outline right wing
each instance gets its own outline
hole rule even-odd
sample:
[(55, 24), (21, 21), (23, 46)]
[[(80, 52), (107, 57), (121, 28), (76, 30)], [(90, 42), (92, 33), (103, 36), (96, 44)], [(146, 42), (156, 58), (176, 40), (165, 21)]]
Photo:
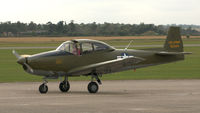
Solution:
[(85, 66), (82, 66), (71, 70), (66, 74), (73, 75), (84, 75), (92, 73), (94, 70), (97, 73), (105, 74), (108, 73), (116, 72), (120, 70), (122, 68), (124, 68), (128, 66), (133, 66), (138, 63), (144, 60), (143, 58), (137, 57), (126, 57), (128, 58), (123, 58), (112, 60), (107, 61), (98, 63)]

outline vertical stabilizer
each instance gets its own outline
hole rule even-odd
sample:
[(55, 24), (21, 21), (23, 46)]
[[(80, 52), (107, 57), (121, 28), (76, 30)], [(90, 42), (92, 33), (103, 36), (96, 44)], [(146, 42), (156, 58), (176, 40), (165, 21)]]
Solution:
[(183, 52), (183, 43), (181, 37), (180, 31), (180, 27), (170, 27), (168, 31), (167, 39), (166, 40), (164, 46), (165, 51), (174, 52)]

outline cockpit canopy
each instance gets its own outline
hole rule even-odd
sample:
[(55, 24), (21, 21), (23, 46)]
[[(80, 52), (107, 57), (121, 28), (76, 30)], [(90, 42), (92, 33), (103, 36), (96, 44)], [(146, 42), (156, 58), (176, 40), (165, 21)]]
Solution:
[(78, 39), (79, 40), (75, 40), (67, 41), (61, 44), (56, 50), (63, 51), (67, 51), (65, 52), (71, 53), (75, 55), (80, 55), (90, 53), (96, 51), (111, 50), (112, 50), (116, 49), (111, 46), (103, 42), (94, 40)]

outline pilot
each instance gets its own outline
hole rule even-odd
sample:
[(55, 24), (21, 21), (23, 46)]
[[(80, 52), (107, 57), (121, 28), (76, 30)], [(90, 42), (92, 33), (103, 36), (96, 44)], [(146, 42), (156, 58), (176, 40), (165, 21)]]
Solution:
[(77, 43), (74, 43), (73, 46), (73, 54), (78, 55), (80, 55), (80, 48), (79, 48)]

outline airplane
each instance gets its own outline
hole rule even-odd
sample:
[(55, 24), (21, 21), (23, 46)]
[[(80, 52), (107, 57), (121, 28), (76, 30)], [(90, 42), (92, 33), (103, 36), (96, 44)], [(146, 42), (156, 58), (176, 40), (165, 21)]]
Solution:
[(177, 61), (184, 60), (184, 54), (191, 54), (191, 52), (183, 52), (183, 44), (180, 33), (180, 27), (169, 27), (168, 34), (163, 48), (157, 49), (144, 49), (142, 50), (128, 49), (129, 45), (130, 47), (131, 41), (125, 49), (117, 49), (101, 41), (86, 39), (76, 39), (64, 42), (55, 50), (40, 53), (32, 55), (20, 55), (13, 49), (13, 54), (18, 58), (17, 63), (21, 64), (24, 70), (28, 73), (35, 75), (44, 76), (44, 81), (39, 87), (39, 91), (42, 95), (48, 92), (47, 79), (56, 79), (60, 77), (65, 79), (59, 84), (59, 88), (61, 92), (68, 92), (70, 88), (70, 84), (67, 77), (87, 76), (91, 76), (91, 81), (88, 85), (88, 89), (89, 93), (97, 93), (100, 85), (102, 84), (100, 77), (104, 74), (112, 73), (117, 72), (128, 70), (141, 68), (151, 66), (173, 62)]

